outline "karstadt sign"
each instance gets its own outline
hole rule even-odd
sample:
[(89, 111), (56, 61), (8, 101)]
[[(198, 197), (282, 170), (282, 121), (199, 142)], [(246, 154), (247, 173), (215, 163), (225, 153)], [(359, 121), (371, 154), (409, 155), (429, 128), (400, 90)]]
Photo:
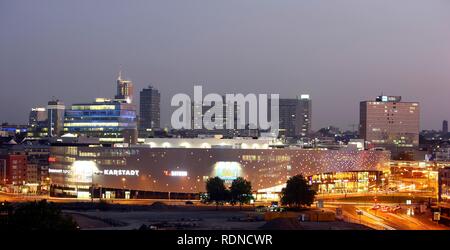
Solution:
[(139, 170), (130, 170), (112, 169), (107, 169), (103, 170), (103, 175), (114, 176), (139, 176)]

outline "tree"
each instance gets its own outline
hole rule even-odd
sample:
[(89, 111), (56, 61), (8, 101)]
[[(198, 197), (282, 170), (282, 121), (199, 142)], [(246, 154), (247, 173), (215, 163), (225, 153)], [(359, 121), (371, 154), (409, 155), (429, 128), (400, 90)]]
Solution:
[(71, 216), (62, 214), (60, 209), (52, 203), (49, 203), (45, 200), (37, 202), (30, 202), (22, 204), (14, 210), (14, 212), (10, 215), (7, 224), (3, 226), (9, 229), (16, 230), (77, 230), (78, 226)]
[(316, 193), (307, 182), (305, 178), (301, 175), (297, 175), (290, 178), (287, 182), (286, 187), (282, 189), (282, 193), (281, 202), (283, 205), (287, 205), (290, 207), (295, 207), (298, 209), (304, 205), (309, 206), (313, 203), (314, 199)]
[(231, 200), (232, 204), (239, 202), (240, 206), (240, 209), (242, 209), (242, 205), (250, 202), (251, 199), (253, 199), (251, 182), (248, 181), (241, 177), (239, 177), (234, 180), (233, 181), (230, 190), (231, 196)]
[(224, 180), (218, 177), (213, 177), (215, 178), (209, 178), (206, 183), (206, 190), (208, 194), (208, 201), (211, 201), (216, 203), (216, 210), (218, 210), (218, 207), (219, 203), (223, 202), (228, 200), (229, 194), (229, 193), (225, 186)]

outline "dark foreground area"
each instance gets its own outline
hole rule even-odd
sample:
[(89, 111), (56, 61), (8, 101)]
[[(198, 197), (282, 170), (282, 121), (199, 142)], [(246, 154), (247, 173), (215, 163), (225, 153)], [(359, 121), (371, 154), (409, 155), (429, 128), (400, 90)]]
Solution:
[[(266, 222), (262, 213), (255, 212), (251, 207), (244, 207), (241, 211), (239, 207), (224, 206), (217, 209), (213, 206), (169, 205), (159, 202), (139, 206), (101, 203), (74, 203), (54, 204), (45, 201), (18, 203), (0, 203), (1, 245), (20, 242), (21, 247), (31, 247), (42, 241), (53, 246), (77, 248), (124, 249), (148, 247), (149, 248), (162, 247), (172, 249), (203, 249), (254, 248), (261, 249), (299, 246), (320, 248), (342, 246), (364, 246), (368, 245), (381, 247), (393, 244), (400, 244), (404, 247), (438, 244), (449, 244), (448, 231), (384, 231), (370, 230), (362, 225), (337, 221), (322, 222), (300, 221), (295, 218), (277, 218)], [(26, 237), (16, 231), (28, 231), (34, 229), (33, 233), (26, 233)]]
[(300, 221), (296, 218), (278, 218), (268, 220), (263, 212), (256, 212), (254, 207), (249, 206), (243, 207), (231, 206), (185, 205), (168, 205), (162, 202), (156, 202), (146, 205), (133, 205), (115, 204), (103, 202), (95, 203), (84, 202), (56, 204), (42, 200), (33, 202), (17, 203), (2, 202), (1, 207), (0, 228), (5, 230), (60, 230), (64, 231), (73, 230), (369, 230), (367, 227), (357, 224), (340, 221), (318, 222)]

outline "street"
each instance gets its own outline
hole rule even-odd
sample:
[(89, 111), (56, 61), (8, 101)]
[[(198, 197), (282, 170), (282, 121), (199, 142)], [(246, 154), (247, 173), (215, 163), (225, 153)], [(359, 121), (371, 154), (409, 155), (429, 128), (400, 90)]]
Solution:
[[(378, 230), (447, 230), (450, 228), (436, 223), (431, 220), (431, 214), (428, 210), (423, 214), (414, 214), (412, 206), (402, 205), (400, 210), (395, 213), (391, 212), (382, 212), (380, 209), (376, 210), (372, 210), (373, 204), (368, 203), (346, 202), (324, 202), (324, 209), (332, 211), (336, 211), (336, 207), (342, 207), (343, 219), (349, 222), (359, 223)], [(393, 204), (384, 203), (379, 205), (388, 206), (397, 206), (397, 203)], [(357, 214), (359, 210), (361, 214)]]

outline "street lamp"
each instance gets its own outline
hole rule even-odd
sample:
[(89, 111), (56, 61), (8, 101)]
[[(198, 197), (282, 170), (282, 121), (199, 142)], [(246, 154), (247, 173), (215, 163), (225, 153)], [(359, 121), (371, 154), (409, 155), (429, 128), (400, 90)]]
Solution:
[(51, 181), (50, 177), (46, 177), (45, 179), (45, 183), (44, 183), (46, 188), (46, 192), (48, 196), (50, 196), (51, 186)]
[(123, 177), (121, 180), (122, 180), (122, 186), (123, 188), (122, 189), (124, 196), (125, 199), (125, 186), (126, 178)]

